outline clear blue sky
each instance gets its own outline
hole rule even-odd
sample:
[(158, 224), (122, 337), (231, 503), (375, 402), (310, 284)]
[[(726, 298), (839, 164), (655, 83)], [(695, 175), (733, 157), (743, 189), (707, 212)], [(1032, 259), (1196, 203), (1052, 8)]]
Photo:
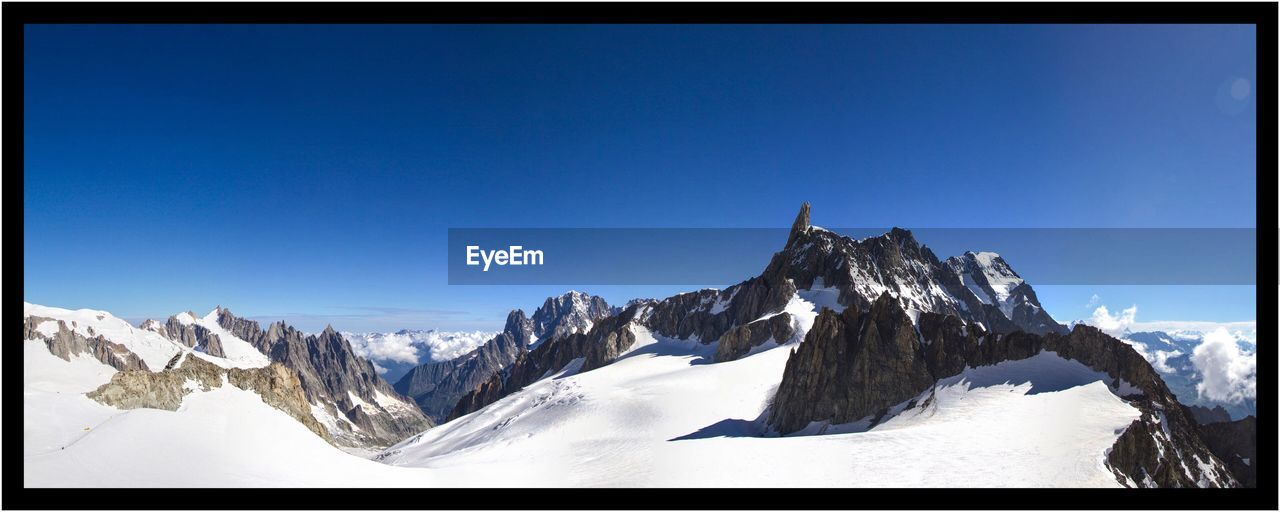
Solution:
[[(24, 288), (25, 300), (54, 306), (102, 308), (132, 319), (223, 305), (248, 316), (287, 317), (307, 330), (329, 323), (351, 330), (409, 327), (497, 328), (508, 308), (532, 308), (560, 287), (446, 286), (444, 246), (448, 227), (786, 227), (802, 201), (813, 202), (815, 223), (834, 226), (1005, 227), (1253, 227), (1255, 223), (1255, 34), (1252, 27), (1228, 26), (489, 26), (27, 26), (25, 53)], [(1253, 320), (1253, 287), (1197, 287), (1174, 295), (1158, 287), (1110, 287), (1099, 294), (1112, 309), (1138, 303), (1143, 319)], [(1037, 287), (1050, 312), (1063, 321), (1085, 316), (1091, 287)], [(591, 287), (613, 302), (636, 296), (665, 296), (688, 287)]]

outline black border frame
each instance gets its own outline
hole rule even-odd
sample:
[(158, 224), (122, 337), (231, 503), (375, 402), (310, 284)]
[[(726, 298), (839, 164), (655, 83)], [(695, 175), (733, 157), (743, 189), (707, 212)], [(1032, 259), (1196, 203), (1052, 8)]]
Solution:
[[(1269, 2), (1225, 3), (738, 3), (219, 3), (46, 3), (3, 3), (3, 157), (5, 242), (22, 244), (18, 188), (24, 177), (13, 169), (23, 168), (23, 91), (24, 25), (48, 23), (374, 23), (783, 23), (806, 24), (845, 23), (1100, 23), (1220, 23), (1256, 25), (1257, 47), (1257, 168), (1277, 173), (1277, 4)], [(4, 508), (29, 509), (359, 509), (470, 509), (489, 508), (552, 509), (666, 509), (677, 508), (744, 509), (798, 508), (811, 509), (1206, 509), (1278, 509), (1276, 460), (1258, 466), (1260, 487), (1253, 489), (1164, 489), (1154, 490), (1058, 489), (514, 489), (327, 489), (251, 488), (175, 489), (24, 488), (17, 447), (22, 443), (15, 421), (8, 421), (3, 436), (3, 503)], [(1259, 401), (1265, 406), (1258, 419), (1260, 451), (1275, 455), (1277, 431), (1274, 414), (1276, 374), (1276, 297), (1258, 287), (1257, 306), (1268, 334), (1259, 345)], [(1260, 262), (1277, 261), (1277, 201), (1268, 187), (1265, 196), (1257, 190), (1259, 247)], [(22, 416), (17, 384), (22, 371), (7, 347), (4, 411), (12, 418)], [(19, 287), (5, 287), (2, 305), (10, 317), (17, 317)], [(12, 280), (22, 264), (10, 252), (3, 272)], [(1264, 264), (1259, 282), (1280, 282), (1269, 263)]]

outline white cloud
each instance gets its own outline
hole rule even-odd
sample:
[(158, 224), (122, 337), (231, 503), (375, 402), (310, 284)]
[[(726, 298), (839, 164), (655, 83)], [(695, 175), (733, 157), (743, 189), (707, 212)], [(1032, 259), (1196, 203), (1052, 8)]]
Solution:
[(1085, 306), (1086, 309), (1091, 308), (1098, 305), (1101, 301), (1101, 297), (1097, 294), (1093, 294), (1090, 298), (1088, 302)]
[(1201, 397), (1216, 401), (1235, 403), (1256, 398), (1256, 353), (1242, 350), (1235, 336), (1225, 328), (1219, 328), (1205, 334), (1202, 343), (1195, 348), (1191, 357), (1192, 362), (1202, 377), (1202, 381), (1197, 384), (1197, 391)]
[(1136, 305), (1130, 307), (1123, 310), (1118, 314), (1112, 315), (1105, 305), (1100, 305), (1094, 312), (1091, 318), (1083, 321), (1115, 337), (1120, 337), (1134, 325), (1137, 309)]
[[(1256, 321), (1221, 322), (1201, 321), (1137, 321), (1136, 316), (1137, 309), (1136, 304), (1113, 315), (1105, 305), (1099, 305), (1094, 311), (1091, 317), (1082, 321), (1118, 338), (1127, 330), (1131, 332), (1162, 331), (1177, 339), (1199, 339), (1202, 334), (1221, 328), (1225, 328), (1238, 338), (1252, 344), (1256, 339)], [(1098, 297), (1095, 293), (1094, 298)]]
[(376, 362), (395, 362), (407, 364), (420, 364), (426, 358), (436, 361), (450, 360), (469, 352), (493, 337), (497, 333), (481, 331), (456, 332), (416, 331), (403, 331), (392, 333), (342, 333), (351, 344), (356, 354)]

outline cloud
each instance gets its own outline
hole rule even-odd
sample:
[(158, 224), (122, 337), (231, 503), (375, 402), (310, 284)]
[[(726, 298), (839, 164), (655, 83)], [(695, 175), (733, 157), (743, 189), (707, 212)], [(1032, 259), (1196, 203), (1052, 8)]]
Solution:
[(1243, 350), (1237, 340), (1226, 328), (1219, 328), (1205, 334), (1203, 342), (1194, 349), (1191, 358), (1193, 364), (1202, 377), (1202, 381), (1197, 384), (1197, 391), (1201, 397), (1211, 400), (1232, 403), (1238, 403), (1246, 399), (1256, 399), (1256, 353)]
[(403, 331), (391, 333), (343, 333), (350, 343), (356, 354), (377, 362), (396, 362), (410, 364), (420, 364), (426, 356), (435, 361), (450, 360), (468, 353), (496, 335), (498, 333), (482, 331), (452, 332), (424, 331)]
[[(1162, 331), (1175, 338), (1184, 339), (1199, 339), (1202, 334), (1221, 328), (1225, 328), (1236, 337), (1251, 344), (1256, 343), (1256, 321), (1215, 322), (1209, 321), (1138, 321), (1136, 317), (1136, 304), (1113, 315), (1105, 305), (1098, 305), (1090, 318), (1079, 321), (1096, 327), (1117, 338), (1121, 337), (1126, 331), (1137, 332)], [(1095, 294), (1090, 298), (1090, 308), (1099, 296)]]
[(1093, 294), (1090, 298), (1088, 302), (1085, 306), (1086, 309), (1091, 308), (1098, 305), (1101, 301), (1101, 297), (1097, 294)]
[(1112, 315), (1105, 305), (1100, 305), (1094, 312), (1091, 318), (1083, 321), (1115, 337), (1120, 337), (1134, 325), (1137, 309), (1136, 305), (1130, 307), (1123, 310), (1118, 314)]
[(352, 345), (353, 351), (358, 355), (377, 362), (382, 361), (387, 361), (411, 364), (417, 364), (420, 359), (419, 352), (412, 339), (408, 336), (387, 335), (383, 336), (379, 335), (369, 336), (343, 334)]

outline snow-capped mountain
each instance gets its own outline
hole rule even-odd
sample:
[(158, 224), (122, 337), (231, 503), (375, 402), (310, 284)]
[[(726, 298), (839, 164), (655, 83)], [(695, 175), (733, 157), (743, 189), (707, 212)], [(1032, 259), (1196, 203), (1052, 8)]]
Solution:
[(350, 342), (356, 354), (373, 362), (378, 373), (389, 382), (395, 382), (415, 367), (428, 362), (441, 362), (457, 358), (470, 352), (497, 334), (496, 332), (480, 331), (463, 331), (411, 330), (406, 329), (395, 332), (379, 333), (364, 333), (340, 332)]
[[(460, 357), (420, 364), (392, 386), (333, 328), (311, 336), (278, 322), (264, 329), (219, 307), (204, 317), (188, 314), (136, 328), (103, 312), (27, 306), (25, 323), (24, 480), (28, 485), (689, 486), (1225, 487), (1251, 484), (1256, 432), (1251, 419), (1200, 426), (1133, 341), (1122, 341), (1086, 324), (1065, 328), (1043, 312), (1032, 290), (999, 255), (973, 252), (941, 261), (903, 229), (857, 241), (811, 225), (805, 204), (785, 244), (760, 275), (723, 290), (701, 290), (615, 308), (577, 291), (549, 299), (530, 317), (513, 309), (502, 331)], [(365, 447), (390, 438), (401, 440), (369, 461), (344, 453), (324, 440)]]
[[(185, 397), (197, 391), (183, 380), (207, 380), (198, 390), (206, 392), (220, 384), (218, 368), (226, 370), (221, 377), (255, 390), (252, 375), (289, 387), (295, 385), (303, 400), (300, 404), (264, 395), (263, 400), (290, 414), (328, 440), (349, 447), (383, 447), (432, 425), (413, 404), (376, 375), (370, 362), (353, 354), (348, 343), (330, 328), (318, 335), (305, 335), (279, 321), (264, 331), (255, 322), (237, 318), (221, 306), (202, 317), (188, 311), (172, 316), (164, 323), (149, 319), (137, 327), (104, 311), (53, 308), (25, 303), (26, 342), (42, 342), (50, 353), (66, 361), (85, 356), (118, 370), (131, 371), (121, 380), (102, 384), (98, 394), (87, 394), (104, 404), (127, 410), (142, 407), (176, 410)], [(262, 370), (268, 373), (244, 373), (236, 370)]]
[(509, 315), (503, 331), (494, 336), (482, 345), (459, 357), (447, 360), (429, 362), (418, 366), (406, 373), (395, 385), (396, 390), (412, 398), (427, 415), (438, 422), (445, 420), (463, 395), (467, 394), (493, 375), (505, 370), (527, 351), (539, 345), (541, 341), (588, 331), (598, 321), (615, 312), (602, 298), (576, 291), (572, 291), (559, 296), (549, 298), (528, 318), (522, 310), (514, 310)]
[(786, 244), (761, 275), (724, 290), (703, 290), (656, 301), (636, 302), (584, 332), (546, 339), (459, 400), (445, 425), (401, 443), (379, 456), (386, 463), (409, 466), (456, 465), (475, 460), (500, 461), (502, 470), (536, 473), (543, 464), (571, 468), (568, 475), (545, 477), (553, 485), (612, 485), (622, 473), (634, 485), (708, 485), (707, 475), (725, 475), (727, 484), (776, 485), (781, 481), (846, 485), (944, 485), (1189, 486), (1214, 487), (1240, 484), (1204, 441), (1194, 420), (1144, 358), (1123, 342), (1083, 325), (1069, 331), (1044, 313), (1031, 289), (999, 256), (972, 252), (941, 262), (904, 229), (858, 241), (810, 225), (807, 204), (798, 216)]
[(541, 340), (579, 332), (588, 332), (597, 320), (617, 312), (610, 308), (603, 298), (574, 290), (557, 297), (549, 297), (535, 312), (530, 318), (532, 331), (535, 338), (530, 345), (535, 347)]

